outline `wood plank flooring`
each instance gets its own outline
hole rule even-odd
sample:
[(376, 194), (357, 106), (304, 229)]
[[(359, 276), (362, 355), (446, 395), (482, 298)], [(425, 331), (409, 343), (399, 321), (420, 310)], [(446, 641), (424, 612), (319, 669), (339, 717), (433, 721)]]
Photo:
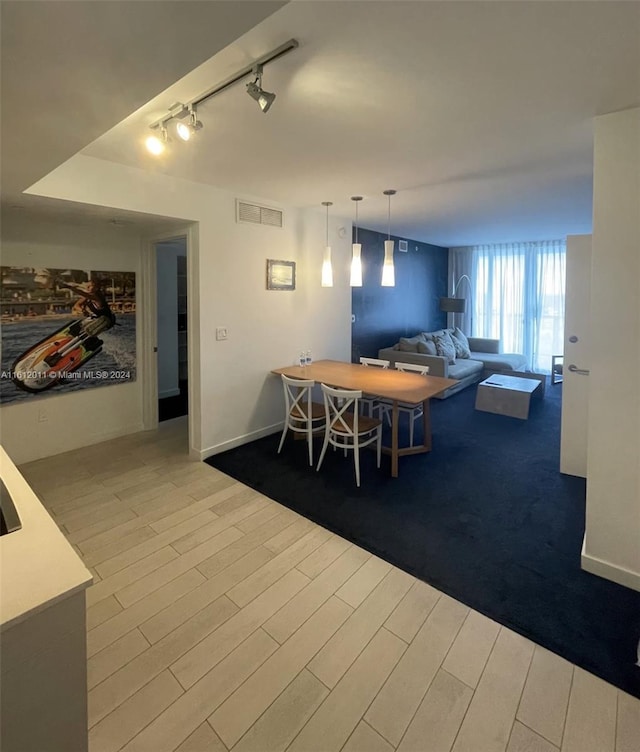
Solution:
[(394, 567), (202, 463), (190, 462), (186, 450), (186, 423), (180, 420), (162, 424), (158, 431), (137, 434), (22, 466), (21, 470), (96, 579), (87, 596), (90, 752), (283, 752), (393, 752), (640, 752), (640, 702)]

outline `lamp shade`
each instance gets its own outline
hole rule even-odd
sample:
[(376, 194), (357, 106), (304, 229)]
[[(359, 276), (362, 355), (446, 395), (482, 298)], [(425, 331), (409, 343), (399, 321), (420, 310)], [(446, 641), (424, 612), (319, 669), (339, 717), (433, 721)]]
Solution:
[(325, 247), (321, 276), (321, 287), (333, 287), (333, 274), (331, 256), (331, 249), (330, 245)]
[(350, 286), (355, 287), (361, 287), (363, 283), (362, 280), (361, 244), (355, 242), (352, 246), (352, 257), (350, 277)]
[(393, 257), (394, 249), (394, 241), (390, 240), (385, 240), (384, 245), (385, 251), (383, 264), (381, 286), (387, 286), (391, 287), (395, 286), (395, 277)]
[(440, 298), (440, 310), (447, 313), (464, 313), (466, 310), (466, 299), (451, 297)]

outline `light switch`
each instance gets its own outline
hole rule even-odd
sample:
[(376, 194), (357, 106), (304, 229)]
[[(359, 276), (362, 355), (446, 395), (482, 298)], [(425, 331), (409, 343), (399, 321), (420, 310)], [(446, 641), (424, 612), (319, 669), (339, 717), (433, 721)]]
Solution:
[(217, 327), (216, 330), (216, 340), (227, 340), (228, 336), (228, 332), (226, 327)]

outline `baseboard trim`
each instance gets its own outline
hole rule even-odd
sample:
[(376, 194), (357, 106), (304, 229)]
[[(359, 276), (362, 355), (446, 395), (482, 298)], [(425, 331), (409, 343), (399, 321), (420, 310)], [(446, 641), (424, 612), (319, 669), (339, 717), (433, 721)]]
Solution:
[(91, 444), (107, 441), (125, 436), (130, 434), (144, 431), (144, 427), (142, 423), (137, 423), (122, 427), (115, 430), (104, 433), (91, 436)]
[(625, 568), (615, 565), (605, 560), (590, 555), (585, 552), (586, 540), (586, 534), (583, 538), (581, 554), (581, 568), (590, 573), (609, 580), (621, 585), (640, 592), (640, 574), (634, 572)]
[(222, 443), (200, 450), (200, 459), (204, 460), (209, 457), (273, 434), (282, 430), (284, 423), (280, 422), (243, 435)]
[(177, 396), (181, 393), (179, 388), (172, 388), (158, 393), (158, 400)]
[(144, 431), (144, 426), (140, 423), (124, 426), (114, 430), (85, 437), (75, 445), (70, 445), (53, 452), (47, 453), (46, 449), (43, 451), (36, 451), (34, 455), (24, 457), (20, 457), (16, 465), (21, 465), (36, 461), (79, 449), (126, 436), (132, 434)]

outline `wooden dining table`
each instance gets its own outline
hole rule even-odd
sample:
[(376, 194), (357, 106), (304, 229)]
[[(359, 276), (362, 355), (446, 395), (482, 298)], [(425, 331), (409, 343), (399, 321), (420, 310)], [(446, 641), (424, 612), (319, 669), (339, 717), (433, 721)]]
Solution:
[[(430, 413), (430, 399), (458, 382), (451, 379), (375, 367), (366, 367), (362, 365), (332, 360), (320, 360), (305, 366), (290, 365), (270, 371), (277, 375), (283, 374), (291, 378), (306, 379), (344, 389), (360, 390), (366, 394), (388, 399), (392, 402), (391, 432), (392, 436), (391, 447), (383, 447), (384, 452), (391, 455), (391, 477), (398, 477), (398, 460), (400, 456), (429, 452), (432, 445)], [(398, 433), (399, 413), (398, 406), (400, 402), (411, 404), (423, 403), (423, 444), (406, 447), (399, 447)]]

